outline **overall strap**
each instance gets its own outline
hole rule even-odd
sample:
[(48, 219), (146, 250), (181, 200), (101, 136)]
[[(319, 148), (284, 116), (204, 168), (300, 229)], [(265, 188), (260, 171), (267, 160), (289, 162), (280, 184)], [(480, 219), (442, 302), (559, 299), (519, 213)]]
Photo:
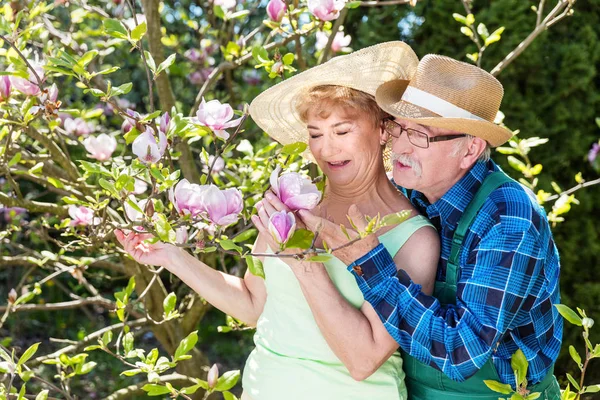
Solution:
[(465, 235), (473, 220), (488, 197), (493, 191), (503, 184), (514, 180), (501, 171), (497, 171), (488, 175), (484, 180), (481, 186), (465, 210), (459, 221), (458, 226), (453, 237), (451, 251), (447, 266), (446, 275), (446, 283), (450, 285), (456, 285), (458, 280), (459, 272), (459, 255)]

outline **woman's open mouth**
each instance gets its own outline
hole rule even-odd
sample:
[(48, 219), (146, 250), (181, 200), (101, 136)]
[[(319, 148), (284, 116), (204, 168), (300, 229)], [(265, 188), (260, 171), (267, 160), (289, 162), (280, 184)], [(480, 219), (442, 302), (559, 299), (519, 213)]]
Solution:
[(327, 162), (328, 166), (333, 169), (340, 169), (346, 166), (350, 161), (351, 160), (346, 160), (344, 161), (337, 161)]

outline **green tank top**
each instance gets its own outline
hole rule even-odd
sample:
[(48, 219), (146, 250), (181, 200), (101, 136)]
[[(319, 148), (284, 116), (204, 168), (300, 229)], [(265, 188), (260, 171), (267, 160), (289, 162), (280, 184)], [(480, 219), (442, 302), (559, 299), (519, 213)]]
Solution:
[[(275, 257), (267, 257), (264, 263), (267, 297), (263, 312), (258, 321), (254, 339), (256, 347), (248, 358), (243, 373), (243, 389), (254, 400), (297, 400), (366, 399), (407, 400), (407, 395), (400, 353), (394, 353), (372, 376), (362, 381), (354, 381), (346, 368), (329, 347), (317, 325), (294, 274), (287, 264)], [(324, 263), (333, 283), (345, 299), (354, 307), (360, 308), (365, 301), (352, 274), (348, 273), (346, 265), (335, 257)], [(379, 236), (380, 241), (393, 256), (415, 231), (424, 226), (432, 226), (422, 215), (410, 219)]]

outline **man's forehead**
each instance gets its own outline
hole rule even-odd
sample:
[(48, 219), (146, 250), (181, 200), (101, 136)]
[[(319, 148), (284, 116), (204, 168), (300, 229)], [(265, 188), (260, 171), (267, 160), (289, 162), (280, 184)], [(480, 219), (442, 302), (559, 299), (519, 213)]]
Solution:
[(395, 118), (395, 121), (399, 123), (405, 127), (425, 132), (430, 134), (434, 136), (449, 134), (460, 134), (461, 132), (456, 131), (449, 129), (431, 126), (425, 125), (420, 124), (414, 121), (408, 120), (401, 118)]

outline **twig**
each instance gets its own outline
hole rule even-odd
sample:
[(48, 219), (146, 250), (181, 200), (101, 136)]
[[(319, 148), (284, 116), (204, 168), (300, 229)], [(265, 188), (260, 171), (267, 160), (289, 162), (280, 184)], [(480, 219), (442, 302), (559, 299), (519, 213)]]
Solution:
[[(141, 383), (129, 386), (125, 388), (119, 390), (115, 392), (108, 396), (105, 400), (119, 400), (128, 399), (132, 397), (133, 395), (147, 393), (142, 390), (142, 387), (148, 382), (141, 382)], [(178, 381), (189, 382), (195, 384), (197, 383), (195, 379), (191, 377), (176, 373), (167, 375), (163, 375), (159, 377), (159, 382), (169, 382)]]
[(329, 53), (331, 50), (332, 45), (334, 41), (335, 37), (339, 31), (348, 13), (348, 9), (346, 7), (340, 11), (340, 14), (333, 25), (331, 32), (326, 45), (321, 54), (318, 60), (317, 65), (327, 61), (329, 57)]
[(38, 86), (41, 91), (42, 80), (39, 76), (35, 70), (31, 65), (27, 59), (21, 52), (14, 44), (13, 42), (7, 39), (4, 35), (0, 34), (0, 38), (4, 41), (8, 43), (18, 54), (21, 58), (26, 64), (35, 77), (37, 81)]
[(0, 312), (5, 312), (7, 308), (11, 308), (11, 312), (36, 311), (54, 311), (78, 308), (89, 305), (98, 305), (108, 309), (116, 307), (115, 303), (102, 297), (91, 297), (78, 300), (57, 303), (37, 304), (26, 304), (14, 306), (15, 305), (4, 306), (0, 306)]
[(595, 179), (597, 180), (588, 181), (580, 184), (559, 194), (557, 194), (550, 196), (545, 200), (547, 201), (551, 201), (557, 199), (561, 196), (564, 195), (568, 195), (580, 189), (598, 184), (600, 184), (600, 179)]
[(224, 151), (233, 141), (240, 131), (247, 117), (247, 114), (244, 114), (241, 118), (240, 122), (236, 128), (236, 130), (227, 140), (224, 145), (217, 149), (212, 162), (209, 168), (208, 175), (208, 183), (212, 183), (212, 171), (217, 161), (220, 156)]
[(539, 26), (542, 20), (543, 11), (545, 3), (545, 0), (540, 0), (540, 2), (537, 8), (537, 13), (536, 11), (537, 16), (536, 21), (536, 27)]
[[(141, 39), (136, 43), (135, 47), (140, 51), (144, 66), (146, 71), (149, 92), (150, 110), (152, 114), (155, 111), (153, 90), (153, 82), (150, 69), (147, 64), (143, 46), (142, 39)], [(134, 22), (137, 28), (138, 24), (135, 8), (131, 0), (127, 0), (127, 3), (132, 13)]]
[(375, 7), (393, 5), (410, 4), (410, 0), (384, 0), (380, 1), (361, 1), (360, 6), (363, 7)]

